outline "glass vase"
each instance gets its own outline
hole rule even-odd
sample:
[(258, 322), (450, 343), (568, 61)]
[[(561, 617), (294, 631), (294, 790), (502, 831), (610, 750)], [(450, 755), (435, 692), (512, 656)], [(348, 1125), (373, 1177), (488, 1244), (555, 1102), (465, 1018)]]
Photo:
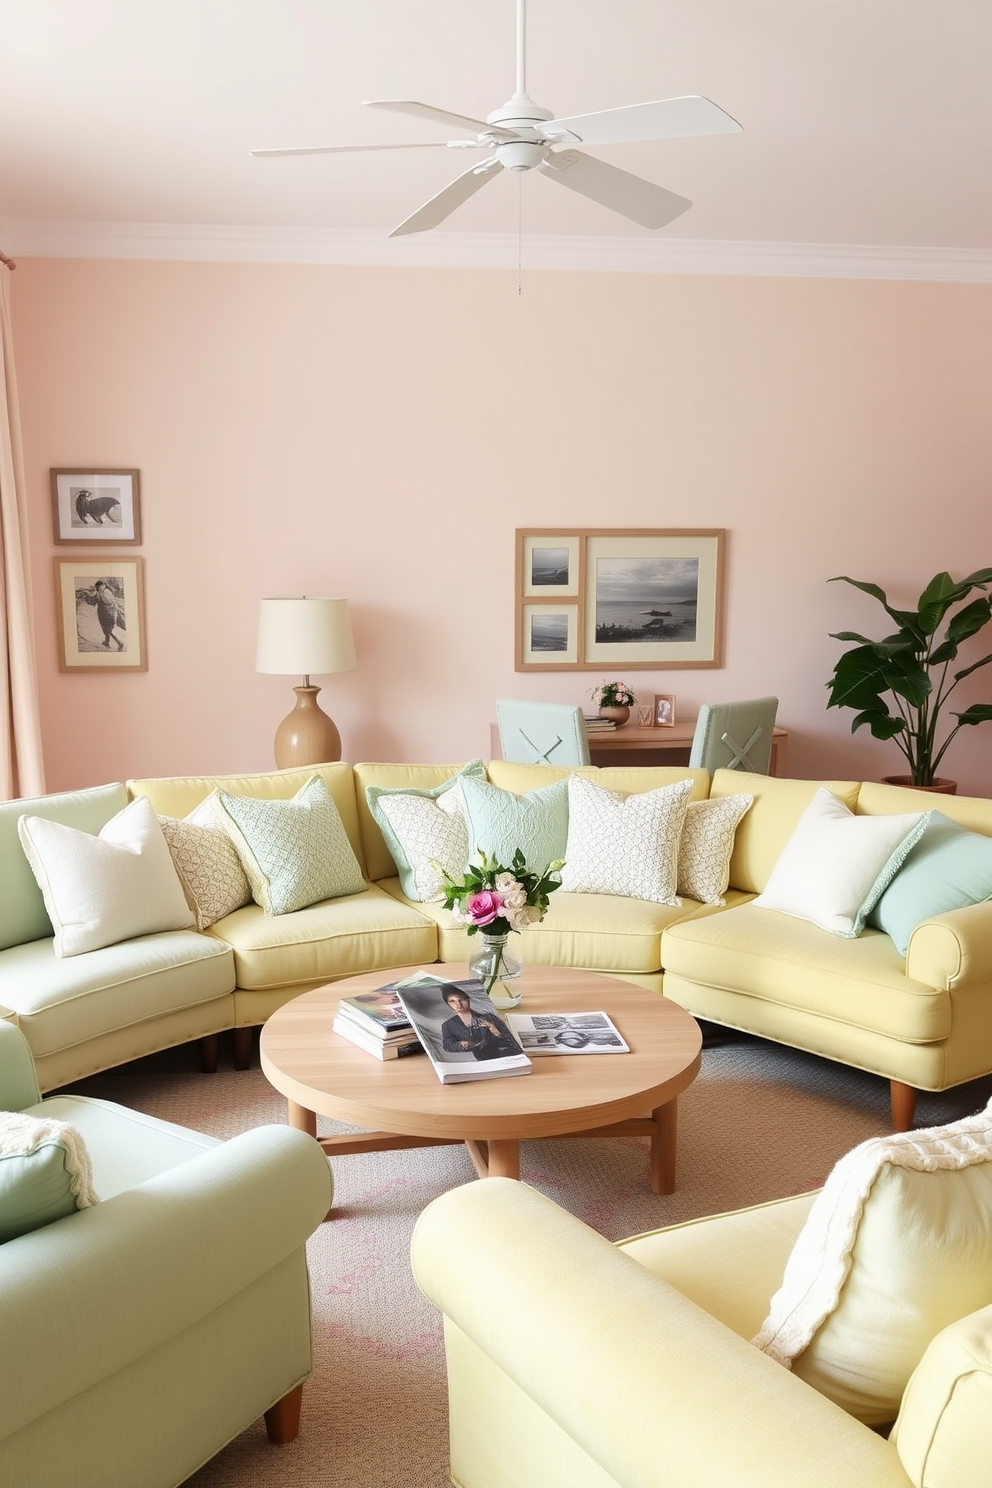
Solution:
[(497, 1010), (511, 1009), (519, 1005), (522, 997), (521, 974), (521, 963), (507, 951), (508, 934), (491, 935), (481, 932), (482, 945), (471, 955), (469, 962), (469, 975), (480, 980)]

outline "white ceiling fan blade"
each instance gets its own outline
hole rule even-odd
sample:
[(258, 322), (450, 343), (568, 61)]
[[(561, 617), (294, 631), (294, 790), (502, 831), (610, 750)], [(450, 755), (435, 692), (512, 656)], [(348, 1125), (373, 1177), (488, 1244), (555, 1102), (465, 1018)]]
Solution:
[(691, 207), (692, 202), (663, 188), (593, 157), (569, 150), (552, 153), (538, 169), (549, 178), (648, 228), (655, 229), (665, 226)]
[(498, 139), (515, 140), (520, 137), (516, 132), (456, 113), (447, 111), (412, 100), (384, 101), (363, 100), (363, 106), (406, 114), (468, 131), (474, 134), (486, 134)]
[(393, 237), (428, 230), (437, 226), (503, 169), (494, 155), (490, 160), (465, 172), (395, 228), (388, 236)]
[(705, 97), (690, 95), (553, 120), (545, 127), (550, 136), (564, 129), (579, 142), (590, 144), (609, 144), (741, 132), (742, 126), (728, 114)]
[[(427, 148), (434, 147), (449, 148), (449, 141), (431, 141), (399, 144), (378, 144), (257, 149), (249, 151), (250, 155), (257, 158), (318, 155), (330, 153), (337, 153)], [(473, 142), (467, 141), (457, 141), (459, 147), (471, 146)]]

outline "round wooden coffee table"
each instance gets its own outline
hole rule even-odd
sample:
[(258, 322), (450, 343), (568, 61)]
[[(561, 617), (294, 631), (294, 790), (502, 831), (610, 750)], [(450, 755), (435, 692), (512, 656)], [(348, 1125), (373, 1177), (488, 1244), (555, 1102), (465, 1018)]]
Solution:
[(331, 1031), (339, 1000), (421, 971), (443, 978), (464, 979), (468, 966), (448, 963), (383, 970), (341, 980), (302, 995), (275, 1011), (261, 1032), (261, 1066), (269, 1082), (287, 1098), (290, 1124), (315, 1136), (317, 1114), (368, 1130), (319, 1138), (322, 1148), (331, 1155), (464, 1142), (480, 1176), (519, 1177), (519, 1141), (548, 1137), (649, 1135), (650, 1139), (650, 1183), (658, 1195), (675, 1191), (677, 1098), (693, 1081), (700, 1067), (701, 1033), (694, 1019), (678, 1005), (655, 992), (610, 976), (558, 967), (525, 966), (523, 1012), (607, 1011), (630, 1047), (630, 1054), (536, 1056), (531, 1074), (442, 1085), (426, 1056), (380, 1061)]

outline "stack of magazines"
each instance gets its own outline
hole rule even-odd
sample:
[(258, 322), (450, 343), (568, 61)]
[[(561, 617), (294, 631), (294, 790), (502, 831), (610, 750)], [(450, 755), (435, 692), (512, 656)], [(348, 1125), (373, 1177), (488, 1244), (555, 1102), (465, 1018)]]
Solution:
[(435, 1072), (443, 1084), (531, 1073), (532, 1066), (513, 1031), (501, 1017), (479, 979), (447, 980), (426, 973), (421, 973), (395, 984), (399, 1000), (428, 1055)]
[(593, 732), (612, 731), (616, 729), (616, 724), (614, 720), (600, 717), (599, 715), (584, 715), (584, 721), (587, 732)]
[(387, 1060), (423, 1052), (423, 1047), (391, 985), (372, 992), (342, 999), (332, 1025), (334, 1031), (377, 1058)]

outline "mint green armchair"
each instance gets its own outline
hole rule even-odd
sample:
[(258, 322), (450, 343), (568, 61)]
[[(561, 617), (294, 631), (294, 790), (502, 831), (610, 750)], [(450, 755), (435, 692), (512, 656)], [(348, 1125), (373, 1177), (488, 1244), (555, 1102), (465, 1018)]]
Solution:
[(0, 1483), (30, 1488), (174, 1488), (264, 1412), (271, 1439), (286, 1442), (296, 1435), (304, 1381), (311, 1368), (310, 1298), (304, 1244), (330, 1208), (332, 1185), (327, 1159), (312, 1138), (288, 1128), (267, 1125), (222, 1142), (107, 1102), (67, 1095), (40, 1101), (30, 1051), (18, 1028), (0, 1021), (0, 1107), (70, 1122), (81, 1132), (92, 1160), (97, 1203), (0, 1246)]

